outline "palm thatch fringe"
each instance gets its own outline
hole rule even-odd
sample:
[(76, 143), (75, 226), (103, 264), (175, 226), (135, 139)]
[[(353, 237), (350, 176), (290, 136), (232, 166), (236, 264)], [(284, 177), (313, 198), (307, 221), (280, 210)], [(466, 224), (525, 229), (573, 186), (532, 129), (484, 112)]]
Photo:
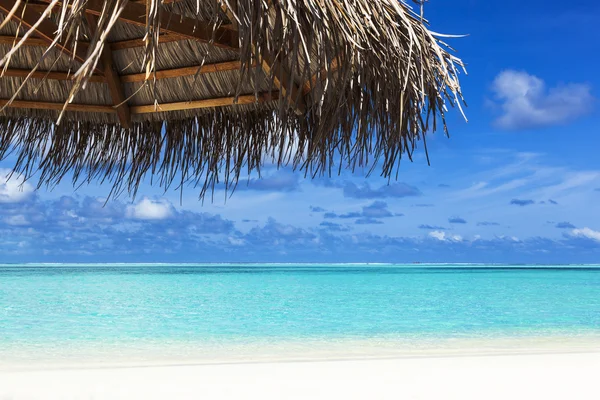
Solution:
[[(111, 105), (109, 89), (89, 82), (102, 72), (102, 54), (111, 41), (144, 38), (143, 46), (113, 52), (119, 72), (145, 73), (146, 81), (125, 84), (126, 100), (133, 106), (241, 95), (280, 91), (279, 101), (197, 110), (162, 112), (134, 116), (130, 129), (125, 129), (116, 116), (64, 111), (21, 110), (4, 106), (0, 112), (0, 160), (14, 152), (17, 159), (15, 170), (28, 177), (39, 174), (40, 184), (56, 184), (71, 171), (74, 183), (93, 180), (113, 182), (115, 195), (125, 190), (134, 194), (146, 173), (165, 188), (189, 182), (202, 188), (202, 195), (220, 180), (234, 185), (242, 172), (259, 170), (266, 158), (302, 148), (291, 160), (277, 155), (276, 165), (291, 165), (311, 175), (333, 173), (332, 168), (380, 167), (385, 178), (394, 175), (403, 155), (411, 156), (419, 141), (441, 124), (446, 132), (446, 105), (459, 105), (463, 102), (458, 76), (462, 63), (449, 49), (405, 0), (186, 0), (173, 2), (147, 0), (148, 7), (123, 0), (46, 0), (36, 2), (40, 24), (50, 18), (57, 26), (52, 43), (45, 50), (25, 45), (36, 29), (21, 25), (22, 18), (0, 20), (0, 33), (15, 36), (13, 46), (0, 45), (0, 67), (50, 71), (57, 68), (74, 76), (69, 81), (47, 81), (38, 75), (14, 78), (4, 100), (30, 100)], [(193, 66), (239, 60), (239, 70), (161, 80), (153, 79), (160, 69)], [(16, 0), (11, 10), (20, 17), (34, 2)], [(144, 23), (123, 23), (124, 15), (131, 20), (140, 6), (146, 12)], [(193, 20), (198, 30), (188, 34), (177, 30), (177, 23)], [(164, 28), (187, 40), (160, 43)], [(171, 26), (167, 15), (184, 16)], [(90, 29), (89, 13), (95, 15), (97, 26)], [(237, 34), (230, 37), (226, 32), (236, 29)], [(306, 105), (298, 112), (299, 101)]]

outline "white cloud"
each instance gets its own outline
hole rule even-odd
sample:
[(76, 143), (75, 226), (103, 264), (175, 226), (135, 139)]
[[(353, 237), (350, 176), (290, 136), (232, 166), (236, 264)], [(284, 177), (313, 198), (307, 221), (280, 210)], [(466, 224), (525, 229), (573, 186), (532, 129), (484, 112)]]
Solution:
[(29, 225), (29, 221), (26, 219), (24, 215), (15, 215), (5, 218), (4, 221), (7, 224), (13, 226), (24, 226)]
[(166, 200), (152, 200), (145, 198), (136, 204), (128, 206), (126, 214), (129, 218), (141, 220), (162, 220), (170, 217), (173, 213), (173, 206)]
[(443, 241), (445, 240), (445, 233), (441, 231), (433, 231), (429, 233), (429, 235), (430, 237)]
[(13, 175), (9, 181), (8, 177), (11, 173), (11, 171), (6, 169), (0, 169), (0, 203), (18, 203), (26, 200), (34, 193), (34, 187), (30, 184), (24, 181), (22, 177), (18, 175)]
[(591, 110), (594, 99), (590, 92), (590, 86), (585, 84), (578, 84), (572, 83), (558, 86), (547, 89), (544, 81), (537, 77), (524, 72), (509, 70), (499, 73), (494, 82), (492, 88), (502, 110), (502, 114), (496, 121), (497, 126), (504, 129), (519, 129), (539, 127), (560, 124), (576, 118), (587, 113)]
[(462, 236), (458, 235), (454, 235), (446, 234), (445, 232), (441, 231), (433, 231), (429, 233), (429, 236), (435, 239), (442, 241), (450, 241), (459, 242), (463, 240)]
[(591, 239), (598, 241), (600, 241), (600, 232), (598, 231), (593, 230), (587, 227), (579, 229), (573, 229), (572, 231), (572, 235), (577, 237), (581, 237)]

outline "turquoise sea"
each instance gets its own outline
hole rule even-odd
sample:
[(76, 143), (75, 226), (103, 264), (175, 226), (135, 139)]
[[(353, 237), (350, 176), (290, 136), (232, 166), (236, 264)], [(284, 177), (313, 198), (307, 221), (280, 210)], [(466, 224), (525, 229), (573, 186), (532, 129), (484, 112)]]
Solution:
[(387, 343), (395, 341), (405, 343), (424, 341), (518, 337), (586, 337), (600, 334), (600, 267), (586, 266), (545, 267), (541, 266), (425, 265), (274, 265), (248, 264), (196, 265), (167, 264), (139, 265), (126, 264), (54, 265), (0, 265), (0, 359), (26, 362), (41, 359), (84, 357), (140, 356), (149, 352), (165, 352), (172, 359), (218, 353), (217, 349), (235, 349), (266, 346), (284, 347), (292, 343)]

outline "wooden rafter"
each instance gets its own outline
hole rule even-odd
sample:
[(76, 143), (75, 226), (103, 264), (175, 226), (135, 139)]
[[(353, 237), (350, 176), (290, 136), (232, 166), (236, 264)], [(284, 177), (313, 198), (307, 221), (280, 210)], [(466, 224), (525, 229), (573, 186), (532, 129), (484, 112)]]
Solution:
[[(232, 21), (232, 24), (225, 24), (221, 26), (222, 29), (233, 30), (237, 30), (237, 25), (234, 18), (230, 18), (230, 21)], [(171, 4), (183, 1), (185, 0), (163, 0), (163, 4)], [(146, 4), (148, 0), (134, 0), (131, 2), (135, 3)], [(222, 9), (226, 12), (227, 12), (227, 7), (222, 5)]]
[[(55, 38), (55, 33), (58, 28), (56, 24), (48, 18), (43, 18), (35, 30), (39, 37), (30, 39), (33, 41), (43, 40), (46, 46), (52, 43)], [(33, 9), (21, 4), (12, 18), (23, 23), (28, 28), (32, 28), (40, 19), (42, 14)], [(75, 54), (72, 50), (64, 41), (57, 43), (56, 48), (69, 55), (74, 57), (77, 61), (82, 62), (86, 61), (87, 46), (77, 46)], [(0, 11), (8, 14), (14, 5), (14, 1), (8, 0), (0, 0)], [(101, 68), (96, 69), (101, 71)]]
[[(180, 77), (193, 76), (197, 74), (206, 74), (218, 72), (238, 70), (241, 68), (241, 62), (237, 61), (224, 62), (211, 64), (206, 64), (201, 67), (196, 66), (177, 68), (156, 71), (156, 80)], [(41, 71), (39, 70), (32, 73), (30, 77), (37, 79), (43, 79), (65, 81), (69, 81), (75, 78), (72, 74), (66, 72), (48, 71)], [(119, 75), (121, 83), (142, 82), (146, 79), (146, 73), (135, 73), (137, 74)], [(12, 69), (8, 68), (4, 73), (3, 77), (26, 77), (32, 72), (27, 69)], [(90, 78), (89, 82), (100, 83), (106, 83), (106, 78), (102, 75), (95, 74)]]
[[(8, 104), (8, 100), (4, 99), (0, 99), (0, 107), (6, 106), (9, 108), (34, 109), (45, 110), (62, 111), (65, 103), (32, 101), (15, 100)], [(104, 105), (74, 104), (70, 103), (65, 110), (69, 111), (86, 112), (111, 113), (116, 113), (116, 109), (112, 106)]]
[[(306, 110), (306, 103), (304, 98), (304, 94), (300, 87), (294, 83), (288, 82), (284, 77), (289, 76), (290, 73), (281, 61), (272, 59), (268, 56), (264, 55), (259, 55), (261, 67), (267, 76), (271, 76), (273, 73), (273, 82), (276, 88), (282, 93), (282, 97), (286, 97), (289, 92), (289, 98), (294, 111), (298, 114), (303, 114)], [(224, 5), (221, 7), (231, 22), (232, 29), (238, 29), (238, 27), (233, 12)], [(267, 4), (271, 4), (271, 0), (267, 0)]]
[(273, 92), (271, 93), (263, 93), (259, 94), (258, 99), (254, 94), (238, 96), (237, 101), (235, 97), (228, 97), (191, 101), (160, 104), (157, 109), (154, 105), (135, 106), (131, 108), (133, 114), (140, 114), (161, 112), (187, 110), (195, 109), (210, 108), (261, 103), (278, 99), (278, 92)]
[[(23, 45), (28, 46), (47, 47), (48, 45), (47, 40), (41, 38), (37, 38), (29, 37), (24, 41)], [(18, 41), (22, 38), (9, 35), (0, 35), (0, 44), (12, 45), (19, 42)]]
[[(116, 51), (125, 49), (141, 47), (144, 46), (143, 39), (139, 38), (140, 39), (133, 39), (111, 42), (108, 43), (112, 51)], [(23, 42), (23, 46), (47, 47), (49, 42), (45, 39), (29, 37)], [(9, 35), (0, 35), (0, 44), (12, 45), (20, 40), (22, 38)], [(165, 34), (160, 36), (160, 44), (177, 41), (186, 40), (180, 36), (170, 35)], [(86, 52), (89, 45), (87, 42), (79, 41), (78, 44)]]
[[(230, 26), (229, 24), (230, 29), (237, 30), (239, 29), (238, 25), (233, 13), (232, 12), (227, 6), (223, 4), (222, 7), (221, 5), (223, 11), (225, 12), (229, 19), (231, 23)], [(235, 6), (235, 2), (233, 5)]]
[[(237, 32), (232, 30), (221, 27), (214, 32), (214, 42), (213, 39), (213, 28), (207, 24), (200, 22), (195, 19), (176, 14), (166, 11), (162, 11), (161, 16), (161, 32), (189, 39), (196, 40), (206, 43), (210, 43), (215, 46), (231, 50), (239, 51), (239, 41)], [(145, 4), (133, 3), (128, 3), (118, 18), (123, 22), (139, 26), (146, 27), (146, 8)], [(95, 15), (100, 15), (103, 9), (104, 1), (98, 0), (89, 0), (87, 4), (86, 12)]]
[[(306, 103), (302, 89), (293, 82), (289, 82), (285, 77), (289, 77), (291, 72), (287, 70), (287, 68), (282, 61), (282, 59), (273, 59), (269, 56), (265, 54), (257, 54), (255, 47), (252, 48), (254, 54), (260, 61), (261, 67), (266, 75), (273, 77), (273, 83), (278, 90), (282, 93), (281, 97), (289, 99), (291, 106), (296, 114), (300, 115), (306, 112)], [(232, 24), (235, 24), (235, 19), (230, 9), (229, 11), (225, 5), (223, 9), (227, 14)], [(267, 4), (272, 5), (272, 0), (267, 0)]]
[[(132, 39), (113, 42), (109, 43), (111, 50), (116, 51), (120, 50), (140, 47), (144, 46), (143, 38), (138, 39)], [(159, 44), (184, 40), (186, 39), (180, 36), (164, 34), (159, 37)]]
[[(131, 128), (131, 115), (121, 80), (114, 64), (112, 52), (109, 46), (104, 46), (101, 56), (101, 61), (103, 66), (106, 82), (108, 85), (112, 100), (116, 110), (121, 126), (127, 129)], [(97, 18), (91, 15), (86, 15), (90, 32), (95, 32), (97, 25)]]
[[(32, 73), (30, 69), (10, 69), (10, 68), (4, 71), (3, 77), (20, 77), (24, 78), (28, 76), (35, 79), (44, 79), (65, 81), (69, 81), (74, 79), (74, 75), (66, 72), (48, 71), (42, 71), (38, 70)], [(91, 76), (89, 82), (93, 82), (96, 83), (105, 82), (104, 76), (95, 74)]]
[[(320, 75), (316, 73), (312, 75), (311, 80), (304, 82), (302, 89), (304, 96), (310, 94), (316, 85), (320, 76), (322, 80), (324, 76), (326, 76), (328, 69), (322, 69)], [(339, 63), (337, 59), (334, 59), (331, 63), (329, 67), (329, 72), (336, 72), (339, 67)]]
[[(163, 3), (166, 4), (170, 4), (182, 1), (184, 0), (163, 0)], [(131, 2), (136, 3), (146, 4), (147, 0), (134, 0)]]
[(288, 98), (291, 103), (290, 105), (298, 115), (303, 114), (306, 110), (306, 103), (302, 89), (295, 83), (291, 83), (285, 77), (289, 76), (289, 73), (283, 64), (280, 60), (274, 60), (267, 56), (261, 54), (261, 67), (267, 76), (273, 76), (273, 82), (276, 88), (281, 91), (284, 98)]
[[(202, 65), (202, 67), (198, 66), (187, 67), (156, 71), (156, 80), (180, 77), (193, 76), (197, 74), (203, 74), (226, 71), (238, 70), (242, 67), (240, 61), (229, 61), (231, 62), (226, 62)], [(146, 77), (146, 73), (135, 73), (137, 74), (122, 75), (120, 79), (124, 82), (143, 82)]]
[[(186, 110), (232, 106), (254, 104), (277, 100), (279, 95), (278, 91), (269, 93), (260, 93), (257, 97), (253, 94), (238, 96), (237, 101), (235, 97), (229, 97), (170, 103), (160, 104), (157, 109), (154, 104), (150, 105), (135, 106), (130, 108), (131, 114), (142, 114)], [(6, 106), (10, 108), (33, 109), (62, 111), (65, 103), (60, 103), (16, 100), (9, 104), (7, 99), (0, 99), (0, 107)], [(113, 106), (107, 105), (69, 104), (66, 111), (107, 113), (116, 113), (117, 111)]]

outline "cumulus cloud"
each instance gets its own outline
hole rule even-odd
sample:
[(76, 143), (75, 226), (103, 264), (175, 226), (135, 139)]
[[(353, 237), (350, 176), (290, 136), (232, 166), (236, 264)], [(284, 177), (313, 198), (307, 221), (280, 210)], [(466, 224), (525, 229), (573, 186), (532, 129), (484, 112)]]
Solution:
[(467, 222), (466, 220), (460, 217), (456, 216), (452, 217), (451, 216), (448, 220), (449, 223), (454, 224), (466, 224)]
[(388, 205), (385, 201), (376, 201), (371, 204), (367, 206), (363, 207), (362, 216), (368, 218), (388, 218), (394, 216), (391, 212), (387, 209)]
[[(173, 209), (171, 217), (163, 220), (140, 220), (124, 219), (129, 206), (117, 201), (108, 202), (102, 213), (96, 206), (104, 203), (104, 199), (65, 197), (50, 201), (41, 201), (37, 195), (29, 202), (5, 204), (0, 209), (0, 251), (4, 262), (154, 262), (158, 261), (185, 262), (223, 262), (223, 257), (232, 261), (263, 262), (267, 259), (276, 262), (479, 262), (483, 260), (491, 262), (593, 262), (600, 257), (600, 233), (588, 228), (567, 232), (559, 239), (533, 237), (520, 240), (512, 237), (463, 237), (437, 229), (424, 235), (412, 237), (403, 236), (393, 229), (389, 234), (378, 234), (362, 229), (354, 229), (327, 219), (316, 229), (280, 223), (271, 217), (266, 223), (255, 224), (243, 232), (236, 230), (233, 222), (218, 215)], [(360, 223), (377, 223), (378, 219), (371, 220), (360, 218)]]
[(548, 88), (543, 80), (535, 76), (521, 71), (507, 70), (502, 72), (495, 78), (492, 87), (496, 100), (496, 105), (501, 109), (502, 114), (495, 122), (499, 128), (511, 130), (534, 128), (561, 124), (577, 118), (590, 112), (594, 101), (589, 85), (572, 83)]
[[(30, 201), (19, 203), (3, 204), (0, 210), (0, 252), (6, 260), (11, 254), (16, 254), (13, 260), (19, 262), (25, 261), (24, 257), (36, 257), (29, 260), (38, 261), (50, 256), (53, 261), (63, 262), (80, 260), (66, 257), (97, 257), (118, 261), (126, 261), (131, 254), (129, 261), (139, 261), (141, 256), (153, 253), (169, 254), (175, 252), (200, 251), (213, 251), (218, 254), (223, 247), (215, 245), (212, 238), (235, 237), (234, 223), (217, 215), (170, 209), (170, 217), (166, 219), (150, 219), (164, 216), (163, 206), (168, 203), (144, 199), (135, 205), (129, 206), (118, 201), (109, 201), (104, 208), (97, 208), (104, 203), (104, 199), (90, 198), (79, 199), (67, 196), (52, 201), (43, 201), (37, 196)], [(26, 243), (24, 247), (18, 249), (14, 243)], [(126, 219), (127, 214), (133, 217)], [(139, 219), (133, 216), (144, 217)]]
[(173, 206), (166, 200), (153, 200), (145, 198), (136, 204), (127, 207), (127, 217), (140, 220), (163, 220), (170, 217), (173, 213)]
[(23, 177), (13, 175), (10, 180), (9, 177), (12, 171), (0, 168), (0, 203), (20, 203), (30, 198), (34, 192), (34, 187), (29, 183), (24, 181)]
[(433, 231), (428, 234), (430, 238), (432, 238), (436, 239), (440, 241), (446, 241), (459, 242), (463, 240), (462, 236), (458, 235), (451, 235), (441, 231)]
[(593, 230), (587, 227), (583, 227), (585, 228), (577, 229), (573, 229), (571, 232), (573, 236), (583, 238), (589, 239), (600, 242), (600, 232), (598, 231)]
[(555, 227), (559, 229), (575, 229), (576, 227), (572, 224), (569, 222), (560, 222), (556, 224)]
[(510, 203), (511, 205), (515, 205), (523, 207), (535, 204), (535, 201), (528, 199), (512, 199)]
[(310, 206), (310, 211), (319, 213), (324, 212), (328, 211), (327, 210), (321, 207), (317, 206)]

